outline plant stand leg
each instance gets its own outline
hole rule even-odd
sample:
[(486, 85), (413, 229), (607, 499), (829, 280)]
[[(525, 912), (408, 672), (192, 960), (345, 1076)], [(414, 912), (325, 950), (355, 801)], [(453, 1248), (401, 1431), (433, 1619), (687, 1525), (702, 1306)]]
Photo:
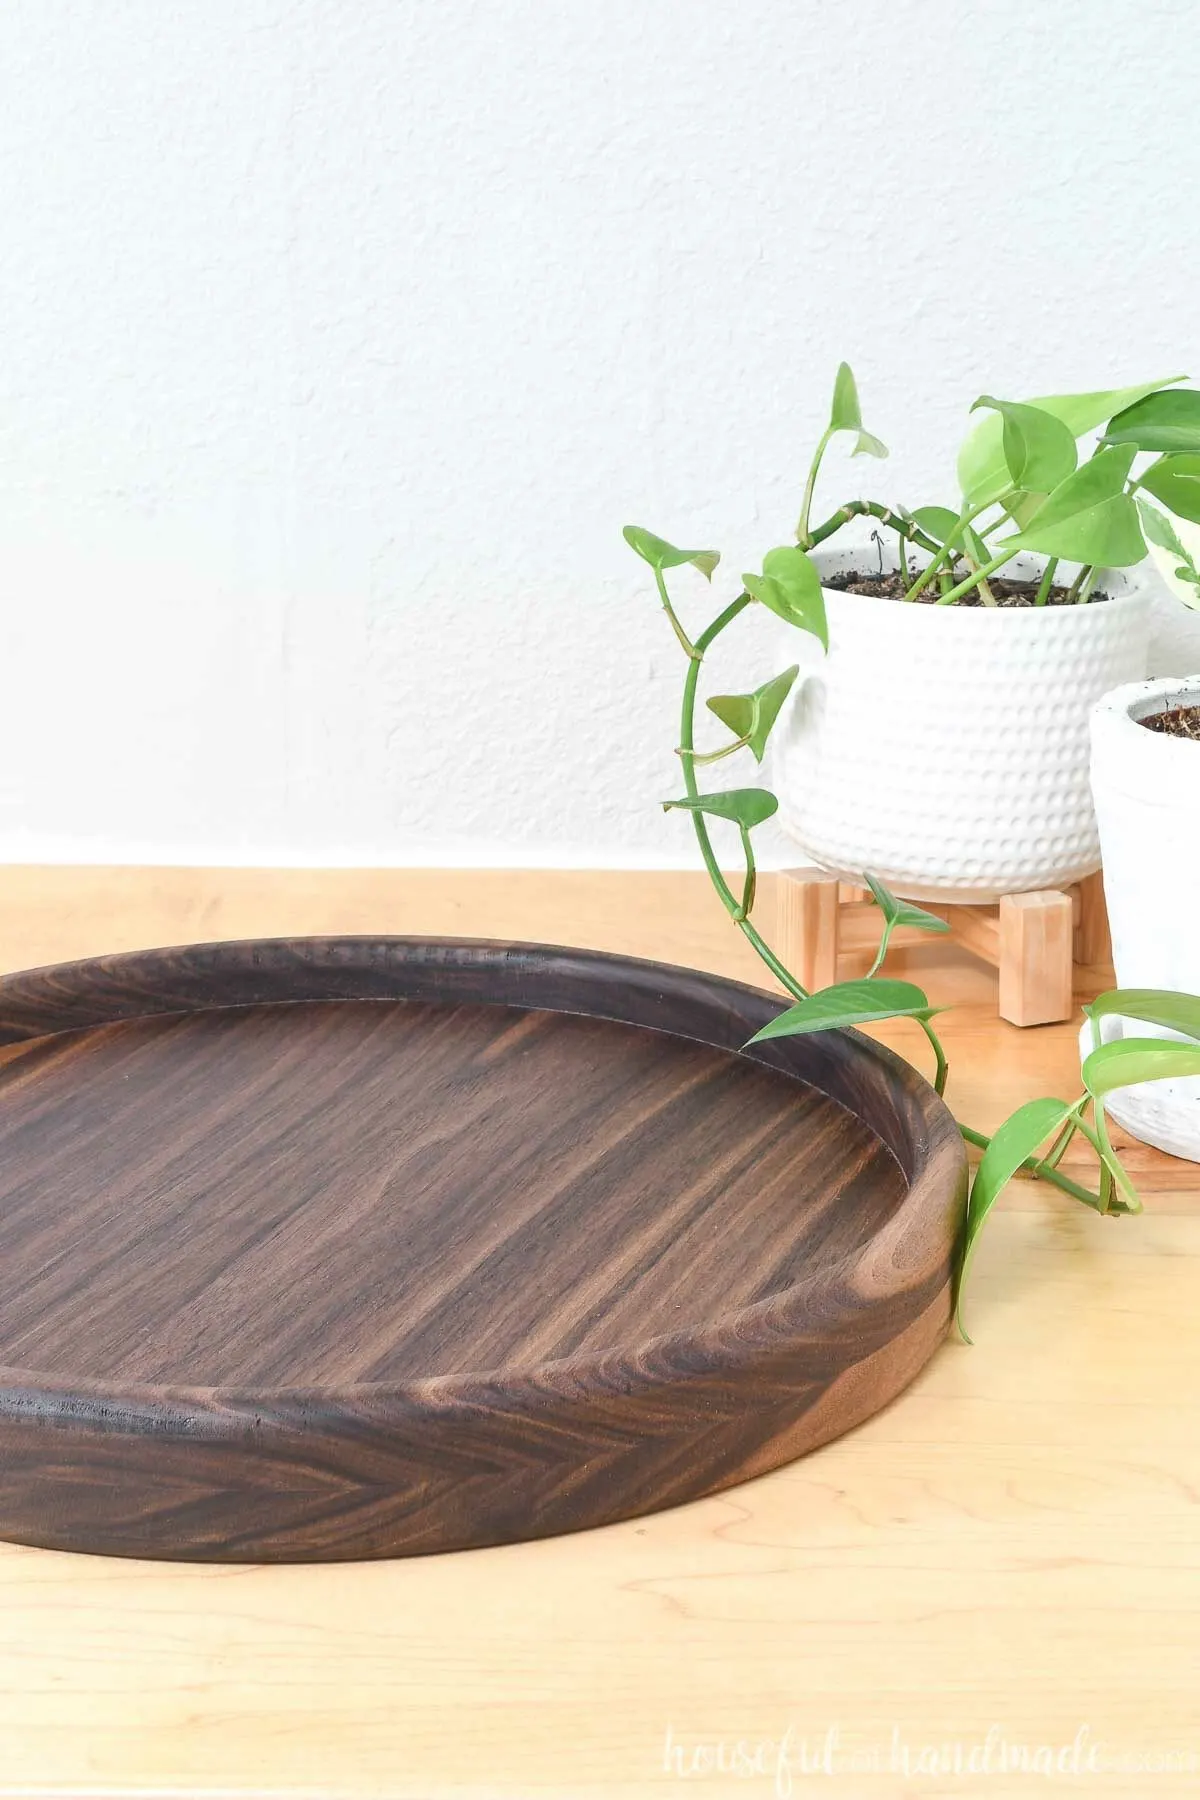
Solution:
[(1017, 1027), (1063, 1021), (1073, 1014), (1074, 908), (1071, 896), (1056, 889), (1005, 896), (999, 903), (999, 1015)]
[(1112, 958), (1111, 936), (1107, 912), (1102, 873), (1098, 872), (1081, 881), (1076, 888), (1075, 935), (1074, 959), (1077, 963), (1086, 965), (1109, 964)]
[(776, 900), (776, 949), (783, 963), (810, 992), (836, 982), (839, 944), (839, 880), (817, 867), (780, 871), (774, 877)]

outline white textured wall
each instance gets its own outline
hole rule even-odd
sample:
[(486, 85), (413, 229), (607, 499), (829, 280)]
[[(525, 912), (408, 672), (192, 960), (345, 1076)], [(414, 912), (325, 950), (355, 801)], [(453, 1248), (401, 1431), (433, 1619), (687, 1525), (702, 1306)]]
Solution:
[[(1191, 0), (1008, 0), (74, 0), (7, 0), (0, 17), (0, 571), (4, 695), (0, 854), (10, 859), (659, 863), (691, 860), (685, 824), (652, 804), (670, 789), (678, 655), (618, 529), (628, 519), (727, 552), (729, 585), (795, 518), (800, 477), (839, 356), (855, 363), (870, 425), (895, 447), (891, 463), (835, 466), (830, 500), (872, 483), (914, 504), (944, 496), (963, 408), (983, 387), (1004, 394), (1200, 370), (1200, 171), (1186, 129), (1200, 29)], [(779, 661), (761, 641), (731, 664), (730, 681)]]

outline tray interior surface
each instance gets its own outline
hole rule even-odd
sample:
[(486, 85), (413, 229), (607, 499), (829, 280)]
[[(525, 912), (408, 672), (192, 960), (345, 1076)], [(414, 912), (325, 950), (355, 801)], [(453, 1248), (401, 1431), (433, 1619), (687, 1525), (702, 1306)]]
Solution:
[(8, 1052), (0, 1069), (0, 1365), (54, 1375), (112, 1381), (234, 1387), (325, 1386), (523, 1367), (568, 1354), (630, 1345), (747, 1307), (825, 1262), (839, 1263), (888, 1219), (906, 1192), (902, 1172), (880, 1140), (836, 1103), (791, 1078), (694, 1042), (596, 1019), (498, 1006), (330, 1001), (191, 1012), (63, 1033)]

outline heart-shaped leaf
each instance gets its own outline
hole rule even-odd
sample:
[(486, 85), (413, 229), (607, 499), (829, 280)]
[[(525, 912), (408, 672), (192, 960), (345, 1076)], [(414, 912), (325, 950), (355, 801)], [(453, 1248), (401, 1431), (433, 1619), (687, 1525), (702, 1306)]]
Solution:
[(1032, 404), (1006, 401), (985, 395), (976, 401), (971, 410), (989, 409), (1000, 414), (1002, 425), (1002, 449), (1012, 487), (1029, 492), (1049, 493), (1070, 475), (1077, 465), (1077, 453), (1074, 435), (1066, 425), (1050, 411)]
[(836, 375), (830, 418), (829, 431), (853, 431), (859, 434), (852, 455), (867, 454), (879, 457), (887, 457), (887, 447), (876, 437), (863, 429), (861, 410), (855, 379), (848, 364), (842, 361)]
[(715, 551), (680, 549), (645, 529), (637, 526), (627, 526), (622, 529), (625, 540), (635, 552), (653, 568), (660, 571), (690, 563), (710, 580), (720, 560), (720, 553)]
[(1171, 990), (1117, 988), (1103, 993), (1083, 1009), (1087, 1015), (1096, 1019), (1114, 1015), (1134, 1019), (1177, 1031), (1200, 1041), (1200, 996)]
[[(1004, 452), (1002, 417), (992, 415), (980, 422), (964, 441), (958, 460), (959, 483), (965, 500), (974, 505), (998, 498), (1011, 484)], [(1179, 376), (1119, 389), (1037, 397), (1027, 403), (1058, 418), (1077, 439), (1143, 398), (1187, 378)]]
[(1053, 1098), (1038, 1098), (1025, 1103), (998, 1128), (984, 1152), (972, 1183), (967, 1212), (966, 1229), (956, 1293), (956, 1318), (961, 1335), (970, 1343), (963, 1319), (963, 1292), (968, 1271), (982, 1226), (999, 1196), (1021, 1167), (1047, 1139), (1058, 1132), (1073, 1111), (1073, 1106)]
[(709, 709), (739, 738), (744, 738), (758, 762), (762, 762), (767, 741), (783, 704), (798, 674), (798, 666), (794, 665), (750, 694), (713, 696), (707, 703)]
[(1177, 562), (1174, 572), (1175, 579), (1196, 589), (1197, 593), (1190, 598), (1185, 593), (1177, 595), (1187, 604), (1195, 606), (1200, 605), (1200, 569), (1180, 538), (1170, 520), (1155, 508), (1139, 498), (1137, 503), (1144, 534), (1149, 542), (1168, 552)]
[(1139, 486), (1152, 494), (1176, 516), (1200, 523), (1200, 454), (1186, 454), (1164, 455), (1139, 477)]
[(913, 904), (894, 895), (875, 877), (868, 873), (863, 877), (883, 915), (887, 924), (894, 926), (909, 926), (933, 933), (943, 934), (949, 932), (950, 926), (947, 921)]
[(779, 1038), (859, 1025), (894, 1018), (931, 1018), (938, 1009), (932, 1006), (923, 990), (909, 982), (885, 979), (872, 979), (839, 983), (819, 991), (781, 1013), (748, 1041), (748, 1045)]
[(778, 810), (778, 800), (772, 792), (760, 788), (744, 788), (691, 797), (684, 797), (663, 803), (664, 810), (680, 809), (728, 820), (748, 830), (762, 823)]
[(1082, 1072), (1085, 1087), (1098, 1100), (1114, 1089), (1167, 1078), (1200, 1075), (1200, 1043), (1194, 1045), (1153, 1038), (1130, 1038), (1113, 1041), (1091, 1052), (1083, 1061)]
[(1200, 453), (1200, 390), (1171, 390), (1148, 395), (1118, 413), (1108, 425), (1103, 441), (1107, 444), (1133, 445), (1140, 451)]
[(824, 648), (828, 649), (828, 631), (825, 606), (819, 573), (811, 560), (797, 545), (785, 545), (769, 551), (764, 558), (762, 576), (743, 575), (743, 582), (747, 592), (787, 622), (816, 636)]
[(1124, 488), (1135, 453), (1133, 445), (1101, 449), (1055, 488), (1033, 515), (1021, 535), (1003, 541), (999, 547), (1014, 552), (1028, 550), (1104, 567), (1126, 566), (1141, 560), (1146, 553), (1135, 504)]
[(956, 542), (961, 540), (961, 530), (956, 530), (959, 525), (959, 516), (948, 508), (932, 505), (916, 509), (911, 516), (924, 532), (940, 545), (947, 543), (953, 533)]

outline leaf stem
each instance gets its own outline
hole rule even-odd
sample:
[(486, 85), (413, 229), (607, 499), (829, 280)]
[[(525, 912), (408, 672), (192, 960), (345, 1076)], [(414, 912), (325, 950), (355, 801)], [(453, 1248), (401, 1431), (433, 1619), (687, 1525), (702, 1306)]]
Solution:
[[(754, 894), (751, 860), (747, 870), (747, 883), (740, 901), (730, 888), (719, 865), (704, 816), (695, 811), (692, 821), (703, 861), (713, 885), (726, 910), (769, 970), (791, 996), (799, 1001), (808, 997), (808, 991), (798, 983), (762, 938), (747, 916)], [(700, 795), (695, 773), (694, 726), (696, 697), (700, 670), (704, 655), (718, 635), (752, 603), (750, 595), (743, 593), (734, 601), (700, 634), (694, 645), (688, 645), (689, 663), (682, 697), (679, 750), (686, 793), (693, 800)]]
[(918, 1021), (935, 1053), (936, 1063), (934, 1086), (939, 1098), (944, 1096), (948, 1073), (948, 1064), (943, 1047), (929, 1020), (919, 1017)]
[(803, 548), (813, 549), (833, 535), (853, 517), (868, 516), (903, 535), (916, 546), (932, 553), (938, 549), (937, 543), (912, 520), (906, 518), (879, 502), (856, 500), (847, 503), (821, 525), (810, 530)]
[(989, 500), (974, 506), (969, 505), (963, 509), (947, 537), (928, 564), (920, 573), (915, 583), (904, 595), (906, 602), (915, 600), (933, 577), (953, 555), (957, 540), (965, 526), (995, 502)]
[(816, 482), (823, 457), (836, 429), (831, 424), (825, 431), (819, 441), (811, 463), (804, 491), (801, 511), (795, 534), (798, 543), (803, 550), (810, 548), (813, 541), (809, 532), (809, 520)]
[[(1098, 1195), (1065, 1175), (1048, 1159), (1039, 1160), (1030, 1156), (1020, 1166), (1021, 1170), (1049, 1183), (1095, 1210), (1100, 1211), (1100, 1199)], [(991, 1142), (989, 1137), (959, 1122), (959, 1129), (965, 1141), (985, 1151)]]
[(1054, 582), (1054, 578), (1059, 561), (1058, 557), (1051, 556), (1048, 560), (1035, 597), (1035, 606), (1042, 607), (1046, 605)]
[(696, 649), (687, 636), (675, 612), (669, 597), (662, 568), (654, 566), (654, 574), (661, 601), (677, 638), (681, 646), (690, 659), (695, 660), (697, 655)]
[(969, 576), (946, 594), (939, 596), (935, 604), (940, 606), (951, 604), (978, 586), (1012, 559), (1012, 552), (1006, 550), (971, 572)]

